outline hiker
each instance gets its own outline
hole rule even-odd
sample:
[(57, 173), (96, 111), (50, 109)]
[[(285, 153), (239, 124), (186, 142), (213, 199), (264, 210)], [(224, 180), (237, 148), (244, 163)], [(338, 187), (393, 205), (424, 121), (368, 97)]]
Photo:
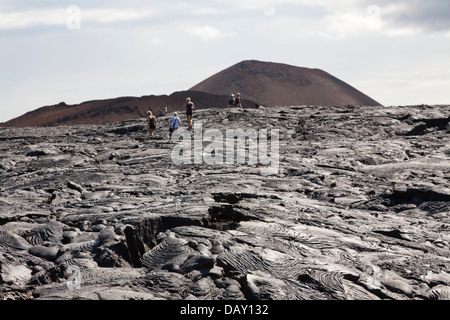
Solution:
[(155, 116), (154, 117), (151, 111), (149, 111), (147, 112), (148, 118), (148, 127), (149, 133), (152, 137), (154, 135), (153, 133), (156, 128), (157, 122), (157, 120)]
[(228, 104), (228, 108), (229, 108), (235, 105), (235, 99), (234, 94), (231, 94), (230, 98), (229, 96)]
[(172, 137), (172, 133), (179, 128), (179, 126), (181, 123), (181, 121), (179, 117), (177, 112), (176, 111), (170, 119), (170, 125), (169, 129), (170, 135), (170, 140)]
[(186, 100), (186, 113), (188, 126), (188, 130), (192, 130), (192, 123), (193, 109), (195, 109), (195, 106), (193, 102), (192, 102), (190, 97), (189, 96)]
[(240, 108), (242, 108), (241, 99), (240, 93), (237, 93), (237, 95), (235, 101), (234, 106), (236, 106)]

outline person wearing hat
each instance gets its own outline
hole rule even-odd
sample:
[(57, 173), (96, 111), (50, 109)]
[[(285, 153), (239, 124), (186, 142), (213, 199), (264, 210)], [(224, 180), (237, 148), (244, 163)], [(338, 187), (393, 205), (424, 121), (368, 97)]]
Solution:
[(152, 136), (154, 135), (153, 133), (156, 128), (157, 122), (157, 118), (154, 116), (153, 115), (151, 111), (149, 111), (147, 112), (148, 118), (148, 130), (150, 135)]

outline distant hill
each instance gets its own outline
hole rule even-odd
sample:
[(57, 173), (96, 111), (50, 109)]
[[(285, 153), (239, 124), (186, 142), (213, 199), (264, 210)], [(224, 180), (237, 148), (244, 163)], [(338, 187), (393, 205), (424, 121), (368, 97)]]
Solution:
[(302, 105), (341, 106), (353, 104), (365, 106), (379, 106), (379, 103), (344, 82), (321, 70), (297, 67), (284, 64), (251, 60), (241, 62), (216, 74), (193, 87), (187, 91), (176, 92), (170, 95), (134, 97), (122, 97), (110, 99), (89, 101), (74, 105), (68, 105), (63, 102), (56, 105), (43, 107), (27, 113), (0, 125), (4, 127), (54, 126), (88, 124), (105, 124), (141, 118), (145, 117), (148, 110), (152, 111), (155, 115), (162, 114), (166, 105), (169, 112), (182, 111), (186, 97), (191, 97), (197, 109), (221, 108), (226, 107), (228, 98), (231, 93), (241, 93), (243, 100), (243, 108), (252, 108), (258, 104), (268, 107)]
[(268, 107), (298, 105), (343, 106), (353, 104), (365, 106), (377, 106), (381, 104), (346, 83), (320, 69), (311, 69), (276, 63), (250, 60), (241, 62), (216, 74), (194, 86), (190, 90), (206, 92), (211, 94), (228, 95), (239, 92), (244, 100), (249, 99)]
[[(68, 105), (63, 102), (59, 104), (50, 106), (43, 107), (1, 124), (4, 127), (37, 127), (88, 124), (103, 124), (114, 123), (127, 120), (132, 120), (146, 117), (146, 112), (151, 110), (154, 115), (163, 114), (167, 105), (168, 112), (183, 111), (186, 97), (191, 97), (197, 109), (201, 109), (221, 107), (226, 107), (228, 96), (216, 95), (202, 92), (188, 91), (180, 91), (169, 95), (134, 97), (124, 97), (102, 100), (96, 100), (84, 102), (76, 105)], [(242, 107), (249, 108), (255, 107), (255, 103), (251, 101), (244, 101)]]

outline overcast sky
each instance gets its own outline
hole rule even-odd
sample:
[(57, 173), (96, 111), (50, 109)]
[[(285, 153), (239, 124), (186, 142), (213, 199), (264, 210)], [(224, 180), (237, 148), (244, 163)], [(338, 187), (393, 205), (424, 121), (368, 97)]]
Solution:
[(241, 61), (252, 59), (290, 64), (296, 66), (321, 69), (348, 83), (384, 105), (450, 104), (450, 7), (447, 0), (318, 0), (244, 0), (156, 1), (131, 0), (127, 1), (48, 0), (38, 1), (2, 0), (0, 4), (0, 122), (6, 121), (43, 106), (60, 103), (76, 104), (89, 100), (131, 96), (170, 94), (176, 91), (186, 90), (212, 75)]

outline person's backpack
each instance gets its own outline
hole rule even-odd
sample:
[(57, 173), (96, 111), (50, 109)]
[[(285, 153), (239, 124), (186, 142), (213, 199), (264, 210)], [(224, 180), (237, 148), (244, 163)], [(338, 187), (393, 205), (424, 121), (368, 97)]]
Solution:
[(155, 118), (152, 117), (150, 120), (150, 125), (152, 126), (156, 126), (156, 123)]
[(234, 102), (234, 97), (232, 96), (230, 96), (228, 102), (229, 105), (232, 105)]
[(171, 132), (175, 131), (175, 128), (178, 121), (178, 118), (174, 116), (173, 117), (172, 115), (171, 120), (173, 120), (170, 128), (169, 129), (170, 133)]

